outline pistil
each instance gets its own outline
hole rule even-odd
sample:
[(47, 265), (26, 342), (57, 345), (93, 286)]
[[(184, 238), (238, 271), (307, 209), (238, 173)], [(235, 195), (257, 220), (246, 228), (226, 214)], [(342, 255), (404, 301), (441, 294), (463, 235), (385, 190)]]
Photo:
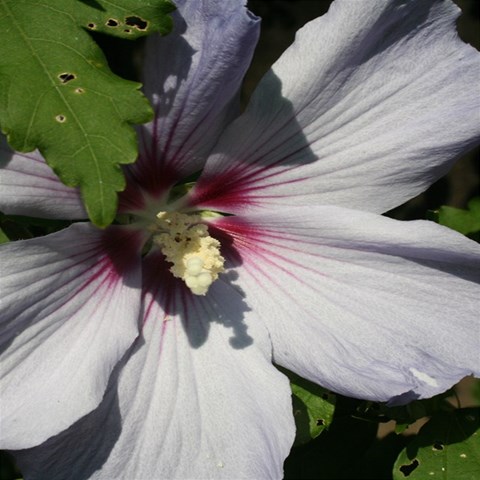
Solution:
[(176, 278), (181, 278), (192, 292), (197, 295), (205, 295), (213, 282), (218, 278), (218, 274), (224, 271), (224, 259), (220, 253), (220, 242), (209, 235), (208, 229), (199, 215), (193, 215), (174, 212), (160, 212), (157, 216), (157, 221), (153, 228), (154, 232), (153, 241), (160, 249), (168, 262), (172, 264), (170, 271)]

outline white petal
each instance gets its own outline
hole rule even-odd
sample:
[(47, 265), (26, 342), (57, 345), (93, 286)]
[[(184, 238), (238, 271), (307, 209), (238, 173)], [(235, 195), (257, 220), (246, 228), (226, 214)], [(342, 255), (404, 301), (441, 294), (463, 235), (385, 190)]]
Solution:
[(313, 207), (308, 210), (292, 208), (280, 213), (223, 218), (215, 223), (232, 237), (237, 260), (238, 285), (243, 291), (252, 315), (266, 323), (272, 339), (275, 362), (334, 391), (359, 398), (383, 401), (401, 396), (402, 401), (432, 396), (445, 390), (470, 373), (480, 375), (480, 246), (457, 233), (427, 221), (401, 222), (372, 214), (335, 207)]
[[(237, 291), (219, 281), (213, 286), (209, 297), (194, 297), (184, 288), (175, 289), (171, 283), (173, 277), (160, 266), (160, 284), (154, 280), (146, 299), (147, 316), (142, 336), (98, 411), (81, 420), (68, 432), (31, 451), (19, 452), (20, 467), (30, 478), (69, 479), (73, 472), (93, 472), (91, 479), (196, 479), (233, 478), (261, 479), (282, 477), (282, 465), (293, 440), (294, 428), (288, 380), (270, 364), (270, 341), (263, 324), (245, 326), (243, 317), (246, 306)], [(151, 279), (155, 277), (155, 259), (150, 258)], [(30, 475), (37, 468), (37, 476)], [(166, 280), (168, 288), (161, 287)]]
[(329, 204), (379, 212), (387, 211), (419, 193), (447, 172), (458, 155), (478, 143), (480, 136), (478, 80), (480, 76), (480, 56), (476, 50), (460, 41), (456, 34), (455, 23), (459, 10), (450, 1), (336, 0), (326, 15), (308, 24), (298, 33), (295, 43), (284, 54), (260, 83), (244, 115), (235, 121), (221, 138), (195, 190), (191, 192), (190, 204), (235, 213), (278, 205)]
[(45, 237), (5, 244), (0, 247), (1, 276), (0, 281), (0, 359), (2, 367), (0, 372), (2, 448), (17, 449), (36, 445), (66, 428), (78, 419), (97, 407), (103, 397), (110, 373), (137, 336), (141, 296), (138, 234), (119, 227), (113, 227), (106, 231), (100, 231), (87, 224), (75, 224), (68, 229)]
[(245, 73), (248, 67), (259, 35), (259, 19), (253, 16), (245, 7), (246, 1), (232, 0), (186, 1), (175, 1), (178, 9), (173, 15), (174, 21), (174, 31), (165, 37), (153, 36), (148, 38), (144, 74), (145, 92), (155, 108), (155, 121), (140, 129), (140, 155), (137, 163), (129, 168), (135, 181), (151, 195), (158, 197), (164, 190), (183, 178), (200, 170), (218, 137), (232, 117), (239, 114), (238, 92)]
[(83, 207), (78, 190), (65, 186), (52, 171), (38, 151), (31, 152), (26, 154), (15, 152), (8, 146), (4, 136), (0, 134), (0, 209), (4, 214), (24, 215), (42, 218), (73, 219), (86, 219), (87, 215)]

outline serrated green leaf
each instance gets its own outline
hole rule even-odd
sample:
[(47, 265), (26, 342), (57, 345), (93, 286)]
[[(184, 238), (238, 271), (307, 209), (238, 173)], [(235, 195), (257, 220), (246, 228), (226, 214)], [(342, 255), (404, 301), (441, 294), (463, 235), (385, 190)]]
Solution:
[(336, 396), (331, 392), (311, 382), (306, 380), (287, 370), (281, 369), (290, 379), (292, 392), (293, 410), (297, 431), (294, 445), (296, 446), (304, 444), (319, 436), (323, 431), (329, 427), (332, 421), (335, 408)]
[(436, 415), (422, 427), (418, 434), (400, 454), (395, 464), (393, 474), (395, 480), (402, 480), (407, 477), (412, 480), (429, 478), (445, 480), (476, 480), (480, 478), (480, 409), (475, 408), (457, 410), (453, 412), (443, 412)]
[[(165, 14), (172, 9), (172, 3), (166, 0), (146, 1), (130, 0), (0, 0), (0, 125), (13, 149), (25, 152), (38, 148), (65, 185), (80, 187), (87, 211), (92, 221), (99, 226), (107, 226), (113, 219), (116, 211), (117, 193), (126, 187), (120, 165), (134, 162), (137, 155), (136, 136), (131, 124), (147, 122), (152, 116), (152, 109), (139, 90), (140, 84), (124, 80), (116, 76), (109, 70), (105, 57), (87, 32), (88, 28), (128, 38), (135, 38), (157, 30), (166, 33), (171, 21)], [(107, 25), (112, 18), (118, 21), (117, 27)]]
[(157, 31), (163, 35), (171, 31), (173, 23), (169, 15), (175, 8), (174, 4), (169, 0), (76, 0), (74, 14), (78, 22), (89, 30), (96, 31), (128, 39), (134, 39)]
[(464, 210), (446, 206), (442, 206), (436, 213), (437, 221), (441, 224), (453, 229), (465, 235), (471, 234), (480, 231), (480, 197), (475, 197), (468, 204), (468, 210)]

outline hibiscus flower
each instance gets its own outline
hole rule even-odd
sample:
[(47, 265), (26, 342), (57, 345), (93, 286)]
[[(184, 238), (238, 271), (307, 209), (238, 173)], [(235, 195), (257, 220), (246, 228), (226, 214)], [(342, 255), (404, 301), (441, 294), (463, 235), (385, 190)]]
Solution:
[[(475, 145), (480, 136), (478, 123), (480, 62), (478, 52), (458, 39), (454, 25), (459, 11), (450, 1), (336, 0), (326, 15), (301, 28), (295, 41), (260, 82), (243, 114), (239, 114), (238, 92), (258, 37), (259, 20), (247, 11), (244, 0), (178, 1), (174, 32), (165, 38), (150, 39), (145, 61), (145, 90), (155, 108), (155, 121), (139, 130), (140, 155), (136, 164), (125, 168), (129, 187), (120, 196), (119, 222), (103, 231), (83, 221), (48, 236), (0, 246), (2, 447), (13, 451), (26, 478), (52, 479), (279, 478), (295, 434), (289, 381), (273, 364), (277, 364), (340, 394), (376, 401), (404, 402), (441, 393), (468, 374), (479, 375), (478, 334), (480, 246), (460, 235), (428, 221), (400, 222), (379, 215), (419, 193), (445, 173), (459, 154)], [(16, 154), (2, 145), (0, 207), (5, 213), (76, 220), (86, 219), (77, 191), (61, 185), (38, 153)]]

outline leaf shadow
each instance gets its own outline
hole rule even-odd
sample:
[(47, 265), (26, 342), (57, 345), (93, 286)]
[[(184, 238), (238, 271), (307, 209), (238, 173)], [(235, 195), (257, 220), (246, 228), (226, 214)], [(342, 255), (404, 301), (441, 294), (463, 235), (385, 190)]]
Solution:
[(100, 3), (96, 0), (78, 0), (81, 2), (88, 6), (89, 6), (97, 10), (104, 11), (106, 11), (105, 7)]

